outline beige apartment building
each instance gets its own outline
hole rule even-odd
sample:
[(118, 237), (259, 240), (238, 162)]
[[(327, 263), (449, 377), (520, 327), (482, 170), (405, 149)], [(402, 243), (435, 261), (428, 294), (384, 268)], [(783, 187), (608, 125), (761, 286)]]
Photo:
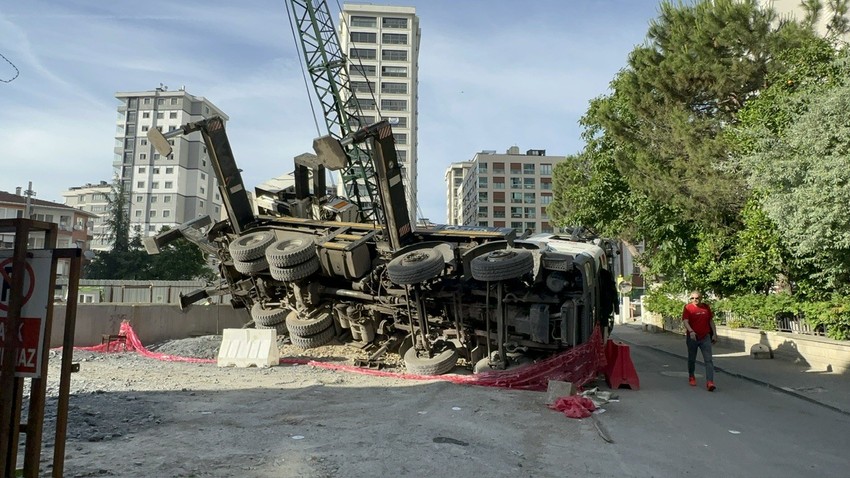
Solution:
[(139, 227), (143, 235), (153, 235), (164, 226), (175, 227), (189, 220), (206, 215), (216, 220), (223, 216), (222, 199), (218, 190), (217, 181), (202, 138), (198, 132), (169, 139), (174, 151), (167, 157), (161, 157), (147, 139), (147, 131), (153, 127), (165, 132), (174, 130), (184, 124), (219, 115), (226, 122), (229, 118), (209, 100), (189, 94), (184, 88), (169, 92), (165, 86), (148, 91), (115, 93), (119, 101), (113, 164), (114, 173), (123, 183), (128, 193), (131, 228)]
[(418, 219), (417, 187), (418, 99), (418, 62), (421, 31), (415, 8), (361, 3), (345, 3), (342, 8), (340, 26), (340, 44), (342, 52), (348, 57), (348, 70), (350, 87), (362, 112), (361, 124), (371, 124), (386, 118), (394, 120), (393, 130), (399, 160), (403, 169), (408, 206), (412, 220)]
[(97, 184), (87, 184), (83, 186), (72, 187), (62, 193), (65, 205), (94, 214), (92, 232), (91, 249), (95, 251), (106, 251), (111, 249), (112, 243), (107, 240), (108, 231), (106, 225), (109, 215), (109, 207), (107, 199), (112, 192), (112, 186), (105, 181), (101, 181)]
[[(484, 151), (477, 153), (471, 161), (461, 184), (454, 207), (460, 209), (461, 224), (512, 228), (520, 235), (527, 231), (533, 233), (554, 232), (554, 227), (550, 224), (546, 209), (553, 199), (552, 173), (554, 165), (564, 160), (564, 156), (547, 156), (545, 150), (535, 149), (527, 150), (523, 155), (517, 146), (512, 146), (503, 154), (498, 154), (494, 151)], [(447, 189), (451, 191), (454, 184), (447, 184)], [(457, 177), (452, 174), (452, 181)]]

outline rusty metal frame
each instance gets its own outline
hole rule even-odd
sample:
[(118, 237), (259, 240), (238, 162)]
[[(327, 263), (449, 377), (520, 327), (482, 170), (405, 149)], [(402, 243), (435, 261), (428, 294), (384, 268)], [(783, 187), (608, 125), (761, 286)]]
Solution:
[(45, 233), (44, 249), (52, 250), (49, 284), (50, 296), (48, 300), (42, 343), (41, 367), (39, 377), (31, 378), (27, 423), (21, 423), (23, 404), (24, 377), (16, 377), (14, 373), (14, 353), (21, 347), (16, 334), (5, 334), (2, 353), (3, 361), (0, 370), (0, 473), (4, 476), (16, 476), (19, 438), (21, 433), (25, 433), (23, 477), (38, 478), (42, 443), (50, 341), (53, 322), (53, 298), (52, 293), (55, 288), (58, 259), (70, 259), (68, 295), (63, 336), (63, 345), (57, 413), (52, 476), (61, 477), (64, 471), (64, 457), (73, 348), (78, 288), (82, 263), (82, 250), (76, 248), (56, 249), (58, 224), (21, 218), (12, 219), (0, 219), (0, 233), (14, 234), (13, 268), (7, 319), (10, 330), (15, 330), (19, 322), (23, 303), (24, 273), (17, 273), (24, 270), (29, 253), (28, 240), (31, 233), (41, 232)]

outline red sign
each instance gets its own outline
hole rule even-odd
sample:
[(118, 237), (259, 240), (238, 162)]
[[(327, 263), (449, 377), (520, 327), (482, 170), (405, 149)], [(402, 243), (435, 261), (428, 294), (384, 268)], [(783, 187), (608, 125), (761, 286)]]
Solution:
[(52, 251), (48, 250), (31, 251), (24, 267), (23, 291), (22, 304), (18, 326), (14, 330), (10, 327), (8, 315), (12, 278), (12, 250), (0, 251), (0, 366), (2, 366), (3, 354), (3, 345), (7, 344), (15, 348), (14, 357), (15, 375), (21, 377), (39, 377), (41, 370), (41, 359), (45, 338), (45, 322), (48, 302), (51, 298), (49, 277), (52, 260)]

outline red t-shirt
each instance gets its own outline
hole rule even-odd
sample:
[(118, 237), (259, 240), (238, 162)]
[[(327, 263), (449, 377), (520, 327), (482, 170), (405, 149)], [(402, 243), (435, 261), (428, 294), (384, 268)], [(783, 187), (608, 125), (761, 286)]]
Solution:
[(694, 304), (689, 303), (684, 307), (682, 315), (682, 320), (688, 320), (691, 327), (696, 333), (698, 340), (701, 340), (711, 332), (711, 323), (713, 316), (713, 314), (709, 305), (704, 303)]

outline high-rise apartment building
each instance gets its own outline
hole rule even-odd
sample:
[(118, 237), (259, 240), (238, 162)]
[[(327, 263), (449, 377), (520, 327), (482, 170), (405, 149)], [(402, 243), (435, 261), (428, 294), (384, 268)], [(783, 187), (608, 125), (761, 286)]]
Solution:
[(446, 169), (445, 180), (447, 188), (446, 201), (447, 206), (446, 213), (446, 224), (451, 225), (463, 225), (462, 208), (462, 194), (461, 194), (463, 182), (473, 164), (472, 160), (463, 162), (453, 163)]
[(87, 184), (83, 186), (73, 187), (62, 193), (65, 205), (91, 213), (97, 216), (93, 219), (92, 236), (90, 248), (95, 251), (106, 251), (111, 249), (112, 245), (111, 241), (107, 240), (108, 232), (106, 222), (109, 218), (109, 203), (107, 198), (112, 194), (112, 186), (105, 181), (101, 181), (97, 184)]
[(383, 119), (396, 119), (393, 129), (398, 157), (404, 171), (405, 185), (411, 219), (418, 218), (417, 189), (417, 127), (418, 61), (420, 37), (419, 20), (413, 7), (407, 7), (352, 3), (345, 3), (341, 12), (340, 39), (342, 52), (349, 58), (348, 68), (350, 85), (362, 112), (362, 123), (370, 124)]
[(216, 221), (222, 217), (222, 200), (218, 191), (217, 182), (200, 132), (169, 139), (174, 151), (167, 157), (161, 157), (149, 142), (146, 135), (150, 127), (165, 132), (174, 130), (183, 124), (218, 115), (226, 122), (229, 117), (207, 99), (191, 95), (182, 88), (174, 92), (162, 87), (151, 91), (115, 93), (119, 101), (114, 163), (115, 174), (124, 185), (128, 198), (131, 227), (140, 227), (143, 235), (153, 235), (164, 226), (173, 227), (200, 216), (209, 215)]
[[(559, 156), (546, 156), (545, 150), (532, 149), (521, 155), (518, 146), (513, 146), (504, 154), (497, 154), (493, 151), (483, 151), (475, 155), (464, 177), (460, 190), (459, 200), (463, 225), (471, 225), (513, 228), (520, 234), (529, 231), (533, 233), (555, 232), (547, 214), (547, 208), (553, 199), (552, 173), (554, 165), (566, 158)], [(447, 189), (452, 189), (452, 185), (447, 183)]]

